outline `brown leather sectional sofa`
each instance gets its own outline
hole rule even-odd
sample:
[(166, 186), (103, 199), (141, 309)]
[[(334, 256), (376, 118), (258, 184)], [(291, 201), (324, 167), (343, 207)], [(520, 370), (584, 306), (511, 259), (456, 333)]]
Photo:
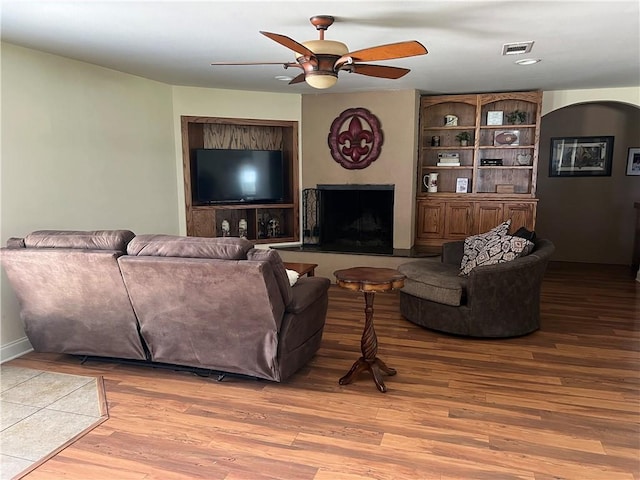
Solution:
[(291, 288), (283, 263), (275, 250), (254, 249), (252, 242), (237, 238), (205, 238), (164, 235), (137, 235), (127, 230), (86, 231), (36, 231), (23, 238), (9, 240), (1, 252), (2, 264), (19, 302), (21, 318), (28, 338), (36, 351), (148, 361), (251, 376), (279, 382), (286, 379), (309, 361), (320, 346), (327, 311), (329, 280), (321, 277), (303, 277)]

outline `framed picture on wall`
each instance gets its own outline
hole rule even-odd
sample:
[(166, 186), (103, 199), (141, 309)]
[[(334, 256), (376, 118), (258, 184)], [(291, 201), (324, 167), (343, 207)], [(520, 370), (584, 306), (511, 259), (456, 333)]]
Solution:
[(629, 148), (628, 151), (627, 167), (626, 171), (626, 175), (631, 175), (640, 176), (640, 148)]
[(577, 176), (611, 176), (614, 136), (602, 136), (600, 137), (559, 137), (551, 138), (550, 168), (549, 177)]

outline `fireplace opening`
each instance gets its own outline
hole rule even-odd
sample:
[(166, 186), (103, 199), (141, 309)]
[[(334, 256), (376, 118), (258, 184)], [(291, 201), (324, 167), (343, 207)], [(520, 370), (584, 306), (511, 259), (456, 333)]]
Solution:
[(394, 200), (394, 185), (370, 185), (318, 185), (318, 247), (324, 251), (382, 254), (393, 254), (393, 222)]

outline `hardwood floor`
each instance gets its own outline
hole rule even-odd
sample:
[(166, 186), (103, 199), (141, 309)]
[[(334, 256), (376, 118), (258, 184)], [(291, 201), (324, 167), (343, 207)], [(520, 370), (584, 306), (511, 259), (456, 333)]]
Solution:
[(376, 294), (374, 307), (380, 357), (399, 374), (384, 378), (389, 392), (380, 394), (367, 373), (350, 385), (337, 385), (358, 355), (364, 317), (363, 295), (331, 286), (329, 312), (321, 350), (309, 365), (284, 384), (230, 377), (221, 382), (187, 373), (93, 361), (80, 366), (74, 357), (30, 353), (8, 364), (66, 373), (104, 375), (110, 419), (28, 475), (27, 479), (203, 479), (248, 480), (281, 479), (348, 480), (373, 479), (593, 480), (640, 479), (640, 375), (639, 371), (640, 283), (634, 281), (627, 267), (552, 263), (545, 278), (542, 303), (542, 329), (526, 337), (503, 340), (482, 340), (454, 337), (419, 328), (399, 316), (397, 293)]

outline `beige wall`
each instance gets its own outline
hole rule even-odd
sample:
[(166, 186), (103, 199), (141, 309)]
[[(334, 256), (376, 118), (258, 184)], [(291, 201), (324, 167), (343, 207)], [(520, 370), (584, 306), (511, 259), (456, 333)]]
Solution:
[[(302, 99), (302, 155), (303, 159), (302, 172), (302, 188), (313, 188), (320, 184), (395, 184), (394, 217), (394, 249), (409, 249), (413, 244), (414, 232), (415, 176), (417, 156), (417, 134), (419, 95), (415, 90), (367, 93), (304, 95)], [(366, 108), (379, 119), (385, 140), (379, 158), (366, 168), (357, 170), (347, 170), (331, 158), (327, 140), (332, 121), (348, 108)]]
[(640, 106), (640, 87), (627, 87), (623, 88), (614, 88), (592, 89), (554, 91), (545, 91), (543, 95), (542, 112), (542, 116), (554, 110), (570, 105), (589, 102), (615, 101), (632, 105)]
[[(0, 242), (4, 245), (8, 237), (22, 236), (36, 229), (101, 229), (126, 228), (138, 233), (160, 232), (178, 233), (178, 205), (170, 86), (88, 64), (3, 43), (1, 47), (2, 60), (1, 81), (1, 201)], [(2, 359), (24, 336), (15, 298), (2, 271), (1, 284), (1, 329)]]
[(184, 115), (189, 116), (259, 119), (294, 121), (301, 122), (301, 97), (297, 94), (280, 94), (187, 87), (174, 86), (173, 91), (173, 121), (176, 163), (179, 210), (179, 228), (182, 235), (186, 234), (186, 219), (184, 189), (181, 129), (180, 117)]

